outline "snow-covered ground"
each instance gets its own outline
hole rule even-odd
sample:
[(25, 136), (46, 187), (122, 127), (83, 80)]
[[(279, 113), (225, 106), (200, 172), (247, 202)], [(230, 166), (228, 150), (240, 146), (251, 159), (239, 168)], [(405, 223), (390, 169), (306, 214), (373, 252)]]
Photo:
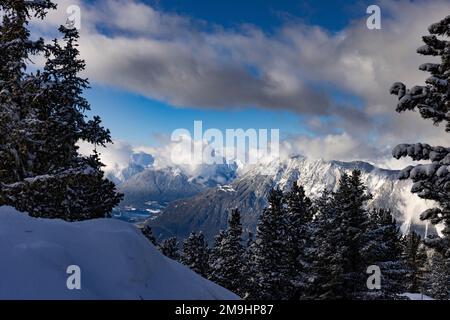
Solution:
[[(72, 223), (56, 220), (35, 219), (6, 207), (0, 207), (0, 299), (174, 299), (202, 300), (223, 299), (239, 299), (236, 295), (209, 281), (204, 279), (180, 264), (165, 257), (131, 224), (113, 219), (103, 219)], [(77, 283), (72, 279), (77, 274), (67, 273), (67, 268), (74, 265), (80, 268), (80, 278), (81, 290), (68, 290), (67, 281), (70, 276), (70, 283)]]

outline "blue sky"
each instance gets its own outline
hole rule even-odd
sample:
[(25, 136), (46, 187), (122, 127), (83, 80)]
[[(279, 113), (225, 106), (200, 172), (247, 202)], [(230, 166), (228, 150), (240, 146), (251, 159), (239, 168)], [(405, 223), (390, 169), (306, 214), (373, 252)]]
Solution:
[(175, 12), (180, 14), (187, 15), (226, 27), (234, 27), (241, 24), (246, 23), (254, 24), (268, 31), (283, 24), (286, 19), (300, 19), (309, 24), (319, 25), (331, 31), (336, 31), (345, 27), (350, 19), (361, 17), (367, 7), (368, 3), (374, 3), (374, 1), (328, 0), (281, 0), (277, 1), (271, 0), (255, 0), (235, 1), (215, 0), (217, 1), (205, 0), (192, 0), (188, 1), (176, 0), (146, 0), (145, 2), (167, 11)]
[[(135, 93), (92, 82), (92, 89), (85, 93), (93, 107), (93, 114), (99, 114), (107, 127), (111, 129), (114, 139), (124, 140), (136, 145), (153, 145), (158, 142), (157, 135), (164, 134), (168, 135), (177, 128), (191, 129), (195, 120), (202, 120), (205, 127), (217, 128), (223, 130), (230, 128), (281, 128), (281, 137), (298, 133), (312, 136), (316, 135), (303, 125), (304, 117), (298, 113), (282, 110), (270, 110), (253, 107), (219, 110), (192, 107), (182, 108)], [(251, 24), (270, 34), (285, 24), (293, 21), (311, 25), (317, 25), (332, 33), (342, 30), (352, 20), (364, 16), (366, 6), (363, 1), (298, 1), (286, 0), (278, 1), (264, 0), (230, 1), (218, 0), (214, 1), (204, 0), (183, 1), (179, 0), (148, 0), (142, 1), (161, 11), (189, 17), (196, 20), (205, 21), (211, 26), (220, 26), (227, 29), (239, 28), (242, 24)], [(332, 95), (337, 103), (351, 102), (357, 106), (363, 103), (347, 92), (333, 90)], [(95, 0), (89, 3), (95, 4)]]

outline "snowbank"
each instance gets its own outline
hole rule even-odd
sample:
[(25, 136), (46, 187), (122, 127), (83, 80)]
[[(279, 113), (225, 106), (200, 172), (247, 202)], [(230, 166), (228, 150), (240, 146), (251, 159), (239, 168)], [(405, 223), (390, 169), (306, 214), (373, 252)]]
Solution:
[[(185, 299), (192, 300), (239, 299), (236, 295), (199, 276), (183, 266), (165, 257), (143, 237), (133, 225), (113, 219), (103, 219), (72, 223), (56, 220), (35, 219), (3, 206), (0, 210), (0, 299), (152, 299), (159, 300), (168, 299), (172, 300)], [(81, 271), (81, 290), (69, 290), (66, 283), (71, 274), (66, 273), (68, 267), (74, 265), (79, 266)]]

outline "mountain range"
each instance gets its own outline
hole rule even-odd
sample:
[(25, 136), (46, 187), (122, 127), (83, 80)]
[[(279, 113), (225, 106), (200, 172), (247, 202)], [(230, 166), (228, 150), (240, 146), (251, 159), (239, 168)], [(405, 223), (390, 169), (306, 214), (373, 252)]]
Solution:
[(362, 170), (362, 177), (373, 197), (367, 206), (391, 209), (403, 232), (407, 232), (412, 228), (423, 234), (425, 227), (418, 219), (419, 214), (429, 206), (425, 201), (410, 193), (411, 182), (398, 179), (398, 171), (382, 169), (362, 161), (350, 162), (313, 160), (300, 156), (293, 156), (286, 159), (243, 166), (234, 162), (217, 165), (206, 165), (192, 173), (180, 168), (170, 167), (157, 167), (153, 165), (153, 157), (141, 154), (131, 158), (129, 166), (119, 171), (109, 172), (109, 176), (117, 183), (119, 190), (125, 194), (125, 198), (115, 215), (132, 222), (144, 222), (150, 225), (159, 240), (174, 236), (183, 239), (192, 231), (202, 231), (210, 242), (220, 230), (226, 229), (229, 211), (234, 208), (241, 209), (243, 225), (247, 232), (254, 232), (260, 214), (267, 203), (266, 199), (271, 188), (278, 187), (286, 192), (295, 180), (305, 188), (307, 195), (313, 198), (318, 197), (323, 190), (334, 190), (342, 174), (357, 169)]

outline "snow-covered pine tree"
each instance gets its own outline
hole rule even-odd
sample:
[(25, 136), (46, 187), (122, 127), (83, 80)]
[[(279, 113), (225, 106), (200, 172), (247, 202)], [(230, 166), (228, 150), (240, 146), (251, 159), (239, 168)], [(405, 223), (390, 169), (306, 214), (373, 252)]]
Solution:
[(305, 272), (308, 264), (308, 254), (311, 247), (310, 238), (310, 226), (314, 213), (312, 202), (306, 195), (303, 187), (294, 182), (290, 191), (285, 194), (285, 199), (288, 225), (287, 226), (287, 238), (289, 250), (288, 263), (290, 283), (291, 282), (289, 291), (292, 293), (289, 299), (297, 300), (301, 298), (307, 284), (307, 280), (308, 276)]
[(363, 256), (361, 250), (366, 244), (365, 234), (368, 222), (368, 216), (366, 208), (366, 202), (372, 198), (371, 194), (367, 191), (367, 188), (361, 180), (361, 170), (354, 169), (349, 177), (347, 183), (340, 183), (339, 188), (334, 197), (334, 202), (338, 209), (338, 212), (341, 216), (341, 224), (343, 239), (342, 243), (344, 262), (344, 297), (353, 298), (357, 297), (358, 292), (366, 290), (366, 279), (365, 272), (368, 266)]
[(406, 266), (406, 275), (405, 280), (406, 292), (417, 293), (423, 292), (423, 284), (425, 273), (425, 268), (427, 260), (427, 255), (426, 250), (420, 235), (413, 231), (405, 236), (402, 241), (403, 245), (403, 259)]
[[(398, 95), (399, 99), (396, 110), (400, 112), (417, 109), (423, 118), (432, 120), (435, 125), (444, 122), (446, 126), (445, 131), (450, 133), (450, 16), (430, 26), (428, 30), (430, 34), (423, 37), (424, 45), (416, 51), (423, 55), (439, 57), (441, 63), (424, 63), (418, 69), (431, 73), (424, 86), (415, 86), (408, 90), (403, 83), (396, 82), (390, 90), (391, 94)], [(427, 210), (421, 214), (421, 219), (430, 221), (434, 224), (443, 224), (444, 228), (442, 232), (444, 238), (435, 238), (431, 240), (426, 240), (426, 243), (443, 254), (446, 259), (450, 259), (450, 172), (449, 168), (450, 162), (450, 148), (441, 146), (431, 146), (427, 144), (418, 143), (416, 144), (403, 144), (396, 147), (393, 151), (393, 157), (398, 158), (409, 156), (414, 160), (428, 160), (432, 163), (414, 166), (410, 166), (402, 171), (401, 178), (406, 179), (410, 178), (414, 183), (411, 191), (424, 199), (429, 199), (437, 202), (437, 207)]]
[(288, 257), (289, 251), (287, 243), (287, 224), (286, 211), (283, 204), (283, 192), (278, 189), (271, 189), (268, 199), (269, 206), (263, 211), (257, 226), (256, 238), (252, 246), (252, 260), (255, 286), (249, 297), (251, 299), (285, 300), (288, 299), (290, 294), (289, 289)]
[(180, 261), (179, 242), (176, 237), (171, 237), (173, 238), (164, 239), (166, 240), (162, 241), (158, 248), (162, 254), (171, 259), (176, 261)]
[(313, 200), (313, 204), (316, 214), (311, 223), (310, 232), (311, 230), (310, 239), (312, 243), (310, 250), (308, 264), (305, 268), (306, 280), (306, 284), (300, 299), (315, 299), (313, 300), (323, 299), (322, 296), (332, 278), (336, 278), (340, 273), (338, 269), (329, 269), (327, 264), (333, 249), (332, 244), (327, 242), (324, 238), (325, 235), (331, 235), (333, 225), (332, 220), (336, 217), (334, 214), (334, 208), (331, 207), (331, 199), (332, 191), (325, 189), (318, 198)]
[(437, 300), (450, 300), (450, 276), (449, 267), (446, 261), (442, 255), (438, 252), (434, 252), (431, 256), (427, 265), (426, 286), (427, 290), (426, 291), (428, 295)]
[(0, 205), (5, 204), (6, 200), (2, 190), (4, 184), (12, 184), (21, 180), (27, 175), (28, 167), (28, 152), (27, 147), (30, 143), (24, 119), (34, 112), (31, 108), (35, 90), (36, 75), (27, 73), (27, 66), (32, 56), (42, 53), (45, 47), (42, 37), (32, 42), (28, 28), (29, 20), (33, 17), (43, 19), (46, 15), (48, 10), (56, 7), (52, 2), (47, 1), (0, 1), (0, 9), (2, 20), (0, 26)]
[[(42, 41), (31, 51), (12, 59), (11, 64), (23, 64), (20, 76), (22, 90), (9, 90), (2, 85), (1, 92), (12, 92), (15, 102), (13, 110), (17, 115), (11, 129), (13, 133), (6, 143), (1, 146), (9, 152), (1, 152), (0, 159), (8, 165), (15, 167), (14, 176), (0, 176), (0, 205), (10, 205), (33, 216), (49, 218), (60, 218), (70, 221), (75, 221), (107, 216), (123, 197), (115, 191), (115, 185), (105, 178), (101, 169), (102, 165), (96, 152), (87, 158), (79, 155), (77, 143), (83, 141), (102, 146), (111, 141), (109, 131), (103, 128), (99, 117), (95, 117), (91, 120), (86, 120), (85, 111), (89, 110), (89, 104), (82, 96), (84, 89), (88, 88), (88, 81), (79, 77), (78, 73), (84, 70), (86, 64), (78, 58), (77, 40), (79, 36), (77, 30), (60, 27), (65, 45), (61, 46), (56, 39), (53, 44), (44, 46)], [(13, 43), (31, 43), (27, 26), (30, 14), (25, 13), (54, 7), (50, 1), (7, 1), (7, 5), (1, 4), (6, 13), (2, 25), (0, 37), (5, 37), (15, 30), (8, 22), (14, 19), (8, 17), (25, 16), (20, 21), (22, 34), (15, 35), (16, 39)], [(43, 72), (39, 71), (35, 74), (26, 74), (26, 63), (31, 53), (38, 54), (44, 52), (47, 59)], [(10, 43), (1, 39), (1, 45)]]
[[(333, 193), (325, 189), (321, 196), (314, 201), (317, 212), (317, 214), (313, 221), (311, 238), (313, 242), (313, 246), (311, 254), (312, 259), (307, 268), (309, 285), (305, 288), (304, 295), (307, 299), (321, 300), (336, 299), (342, 296), (338, 290), (343, 284), (342, 274), (344, 273), (343, 266), (342, 248), (335, 243), (335, 241), (341, 241), (339, 230), (340, 218), (333, 203)], [(345, 173), (340, 180), (341, 183), (349, 178)]]
[(227, 231), (222, 233), (216, 238), (215, 245), (212, 251), (210, 270), (210, 279), (216, 283), (239, 295), (239, 296), (244, 297), (246, 289), (244, 284), (249, 280), (245, 278), (245, 264), (244, 257), (245, 249), (242, 243), (242, 234), (243, 230), (241, 222), (241, 215), (238, 209), (234, 209), (231, 213)]
[(402, 236), (395, 220), (389, 210), (381, 209), (374, 209), (369, 213), (370, 221), (365, 236), (366, 243), (362, 252), (367, 265), (375, 265), (380, 267), (382, 276), (381, 285), (381, 289), (368, 291), (361, 296), (366, 299), (399, 299), (401, 294), (405, 292), (405, 281), (407, 270), (402, 255)]
[(152, 228), (148, 225), (145, 225), (141, 230), (142, 234), (155, 246), (157, 246), (157, 241), (155, 236), (154, 236)]
[(313, 231), (312, 238), (314, 242), (313, 254), (314, 258), (309, 268), (309, 274), (313, 281), (308, 290), (308, 297), (316, 299), (353, 299), (360, 298), (360, 294), (366, 290), (366, 284), (365, 271), (368, 266), (362, 254), (362, 250), (366, 244), (365, 233), (368, 221), (368, 217), (365, 207), (366, 202), (371, 197), (361, 179), (361, 174), (360, 170), (354, 170), (350, 176), (345, 173), (341, 176), (336, 192), (330, 194), (326, 191), (316, 205), (319, 210), (312, 227)]
[(181, 262), (195, 272), (204, 277), (208, 279), (209, 273), (209, 259), (210, 251), (206, 242), (204, 236), (202, 232), (196, 233), (197, 232), (192, 232), (187, 239), (186, 238), (183, 244), (183, 249), (181, 258)]

